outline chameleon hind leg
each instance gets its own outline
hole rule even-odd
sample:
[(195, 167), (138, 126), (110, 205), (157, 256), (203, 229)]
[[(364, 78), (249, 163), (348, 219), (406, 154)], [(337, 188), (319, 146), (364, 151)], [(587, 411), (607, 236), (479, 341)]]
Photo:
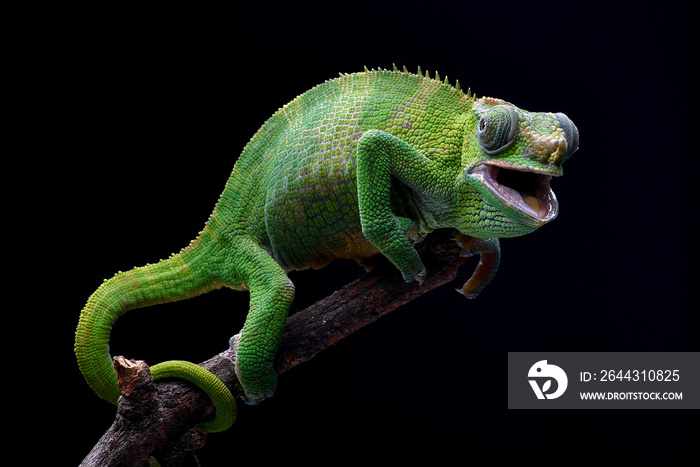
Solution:
[(276, 388), (277, 379), (273, 364), (289, 308), (294, 297), (294, 287), (285, 272), (265, 250), (251, 240), (242, 240), (234, 247), (231, 259), (235, 266), (234, 273), (250, 292), (250, 305), (248, 314), (240, 333), (231, 338), (230, 344), (236, 353), (235, 371), (245, 393), (244, 401), (248, 404), (256, 404), (273, 394)]

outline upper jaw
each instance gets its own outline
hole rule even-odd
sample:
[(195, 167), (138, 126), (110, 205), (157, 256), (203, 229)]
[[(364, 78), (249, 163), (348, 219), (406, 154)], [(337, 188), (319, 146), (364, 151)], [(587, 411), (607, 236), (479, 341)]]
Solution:
[(550, 186), (551, 177), (561, 174), (506, 163), (496, 160), (480, 164), (469, 171), (469, 176), (476, 178), (479, 182), (503, 203), (513, 208), (535, 225), (541, 225), (554, 219), (558, 213), (558, 203), (555, 195)]

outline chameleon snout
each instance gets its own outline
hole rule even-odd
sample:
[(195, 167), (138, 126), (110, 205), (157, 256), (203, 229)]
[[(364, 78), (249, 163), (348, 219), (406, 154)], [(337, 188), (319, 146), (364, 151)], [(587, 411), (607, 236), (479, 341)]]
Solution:
[(562, 113), (554, 114), (564, 134), (564, 138), (560, 138), (556, 141), (554, 149), (552, 153), (552, 157), (560, 158), (559, 166), (561, 164), (570, 157), (577, 151), (579, 143), (579, 132), (572, 120)]
[(578, 150), (579, 139), (578, 130), (574, 123), (563, 113), (547, 114), (539, 123), (533, 122), (522, 129), (523, 137), (528, 143), (523, 153), (523, 158), (548, 166), (559, 169), (565, 161), (571, 157)]

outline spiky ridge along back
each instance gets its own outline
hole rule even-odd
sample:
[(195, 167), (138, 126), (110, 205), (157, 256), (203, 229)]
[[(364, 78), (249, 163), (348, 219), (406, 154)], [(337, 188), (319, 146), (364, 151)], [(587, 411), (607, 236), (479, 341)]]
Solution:
[[(418, 76), (428, 79), (432, 79), (445, 85), (451, 86), (447, 75), (445, 77), (442, 81), (439, 74), (436, 70), (434, 78), (430, 78), (428, 69), (425, 73), (425, 77), (423, 74), (420, 66), (417, 67), (417, 72), (414, 74), (409, 71), (405, 65), (401, 71), (395, 64), (392, 64), (392, 70), (385, 69), (381, 68), (377, 69), (368, 69), (365, 65), (364, 70), (365, 73), (390, 72), (395, 72)], [(457, 90), (462, 90), (458, 79), (453, 87)], [(474, 98), (469, 87), (465, 95), (470, 98)], [(348, 76), (349, 74), (340, 72), (340, 76)]]

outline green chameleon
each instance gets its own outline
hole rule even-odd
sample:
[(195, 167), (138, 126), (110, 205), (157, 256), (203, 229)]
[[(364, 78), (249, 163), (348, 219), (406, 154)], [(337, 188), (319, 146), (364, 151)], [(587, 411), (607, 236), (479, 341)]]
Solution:
[[(255, 404), (273, 394), (277, 381), (272, 365), (295, 289), (286, 272), (323, 266), (338, 258), (353, 258), (370, 269), (370, 258), (380, 252), (398, 268), (407, 282), (422, 282), (427, 272), (413, 244), (430, 231), (442, 228), (457, 229), (463, 256), (481, 255), (482, 261), (461, 292), (468, 297), (476, 296), (495, 273), (501, 255), (497, 238), (528, 234), (556, 217), (559, 205), (550, 187), (550, 178), (562, 174), (562, 164), (578, 149), (578, 129), (563, 113), (530, 113), (500, 99), (477, 97), (427, 73), (394, 69), (367, 70), (326, 81), (294, 99), (269, 118), (244, 148), (205, 227), (189, 246), (165, 260), (121, 273), (106, 281), (92, 294), (81, 314), (76, 333), (75, 352), (83, 375), (98, 395), (115, 404), (120, 394), (108, 346), (110, 331), (117, 318), (128, 310), (187, 298), (223, 287), (250, 291), (250, 307), (243, 329), (229, 341), (236, 353), (235, 369), (248, 403)], [(212, 432), (228, 428), (235, 416), (235, 405), (229, 391), (213, 374), (190, 362), (165, 362), (153, 367), (154, 378), (183, 377), (204, 388), (214, 400), (217, 415), (203, 426)]]

